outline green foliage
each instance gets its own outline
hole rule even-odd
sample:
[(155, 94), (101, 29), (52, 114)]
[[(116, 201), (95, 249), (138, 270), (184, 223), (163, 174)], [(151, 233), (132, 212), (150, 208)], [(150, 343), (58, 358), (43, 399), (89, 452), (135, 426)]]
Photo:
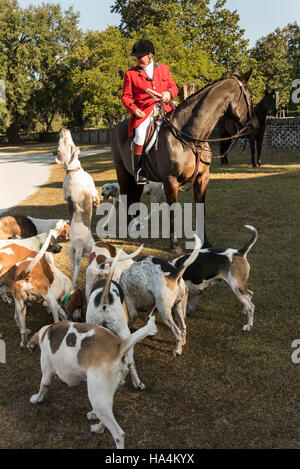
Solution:
[[(160, 26), (148, 25), (138, 33), (134, 33), (129, 37), (124, 36), (118, 27), (108, 27), (105, 31), (97, 32), (89, 31), (75, 51), (71, 59), (73, 70), (71, 74), (71, 87), (73, 95), (76, 96), (82, 111), (82, 126), (92, 124), (93, 119), (103, 118), (108, 125), (113, 125), (128, 114), (121, 101), (124, 74), (127, 69), (136, 65), (135, 59), (130, 55), (134, 42), (139, 38), (141, 33), (144, 37), (155, 37), (155, 45), (156, 51), (155, 60), (168, 64), (171, 70), (174, 79), (179, 87), (189, 83), (193, 83), (203, 87), (207, 82), (216, 78), (222, 74), (222, 67), (214, 66), (207, 53), (196, 46), (186, 47), (183, 39), (180, 34), (180, 29), (170, 22), (165, 21)], [(165, 31), (168, 31), (168, 41), (165, 40)]]
[(16, 0), (0, 0), (0, 79), (5, 80), (6, 90), (6, 100), (0, 111), (0, 125), (5, 126), (9, 140), (17, 140), (20, 131), (33, 131), (39, 119), (47, 130), (56, 112), (65, 109), (66, 103), (64, 92), (65, 77), (68, 66), (68, 55), (80, 35), (77, 25), (78, 16), (70, 9), (63, 13), (59, 5), (44, 4), (40, 7), (31, 7), (21, 10)]
[(226, 0), (217, 0), (212, 11), (208, 13), (206, 20), (203, 26), (203, 32), (202, 36), (205, 50), (209, 52), (214, 63), (219, 64), (226, 68), (229, 72), (235, 65), (240, 63), (246, 58), (248, 42), (244, 37), (245, 30), (241, 29), (238, 24), (240, 19), (236, 10), (233, 12), (225, 8)]
[(291, 89), (291, 75), (293, 68), (292, 62), (289, 57), (289, 51), (287, 41), (284, 33), (280, 29), (276, 29), (275, 31), (257, 41), (255, 46), (251, 52), (251, 57), (255, 59), (259, 65), (259, 69), (265, 79), (266, 87), (269, 90), (275, 89), (279, 94), (278, 106), (284, 106), (288, 103)]
[(68, 96), (65, 91), (65, 85), (67, 81), (70, 66), (69, 55), (77, 44), (80, 37), (80, 33), (77, 27), (78, 19), (78, 15), (73, 12), (71, 8), (62, 13), (61, 6), (52, 4), (44, 4), (40, 7), (29, 7), (25, 12), (25, 24), (30, 32), (31, 40), (32, 53), (35, 54), (35, 59), (32, 65), (34, 88), (29, 104), (28, 109), (33, 119), (38, 119), (43, 125), (44, 131), (48, 131), (52, 121), (56, 113), (64, 113), (68, 104)]
[[(248, 41), (243, 38), (244, 31), (238, 26), (239, 16), (236, 11), (232, 12), (225, 8), (226, 0), (217, 0), (212, 10), (209, 9), (209, 0), (166, 0), (162, 1), (148, 0), (146, 9), (142, 0), (116, 0), (112, 8), (112, 12), (118, 12), (121, 16), (121, 23), (120, 27), (123, 33), (129, 35), (136, 32), (141, 36), (142, 31), (149, 27), (153, 26), (169, 33), (164, 42), (169, 42), (169, 35), (172, 29), (177, 30), (186, 47), (197, 46), (209, 54), (210, 58), (216, 65), (220, 65), (229, 70), (238, 63), (246, 52)], [(171, 27), (167, 30), (163, 29), (167, 21)]]
[(229, 74), (238, 65), (241, 71), (254, 68), (249, 84), (255, 105), (263, 97), (266, 89), (279, 91), (279, 105), (284, 106), (289, 102), (292, 80), (299, 77), (299, 48), (300, 28), (296, 22), (261, 38), (250, 51), (243, 30), (239, 26), (239, 14), (226, 8), (226, 0), (216, 0), (212, 6), (210, 0), (148, 0), (146, 9), (143, 0), (116, 0), (111, 10), (122, 14), (120, 27), (109, 27), (104, 31), (90, 31), (83, 35), (78, 28), (78, 16), (71, 8), (63, 12), (59, 4), (43, 4), (38, 7), (20, 8), (16, 0), (0, 0), (0, 79), (5, 82), (6, 100), (0, 102), (0, 132), (6, 131), (11, 141), (17, 139), (19, 132), (29, 132), (39, 130), (49, 131), (55, 126), (66, 124), (73, 128), (99, 125), (99, 122), (111, 126), (128, 115), (121, 102), (124, 71), (135, 64), (135, 59), (129, 55), (134, 42), (143, 36), (154, 42), (156, 50), (155, 60), (168, 64), (178, 86), (191, 85), (199, 88), (223, 74)]
[(81, 102), (82, 112), (82, 124), (87, 123), (93, 118), (103, 118), (110, 125), (116, 122), (126, 114), (125, 110), (120, 99), (122, 91), (124, 73), (130, 65), (133, 59), (129, 57), (128, 40), (123, 36), (118, 28), (114, 27), (108, 27), (105, 31), (97, 32), (90, 31), (86, 34), (81, 43), (76, 49), (72, 55), (71, 59), (72, 63), (72, 71), (70, 76), (72, 93), (77, 97), (77, 102)]
[[(288, 24), (286, 28), (283, 29), (283, 34), (285, 35), (288, 46), (288, 55), (292, 65), (291, 80), (300, 79), (300, 27), (295, 21), (294, 23)], [(289, 111), (292, 111), (293, 115), (300, 115), (300, 105), (293, 102), (291, 97), (288, 105)], [(291, 92), (292, 94), (295, 88), (291, 88)]]
[[(169, 65), (173, 78), (179, 87), (189, 84), (195, 84), (200, 87), (204, 86), (208, 82), (221, 76), (224, 70), (221, 66), (216, 65), (212, 62), (208, 53), (202, 49), (196, 43), (187, 46), (181, 32), (181, 28), (177, 26), (171, 21), (165, 21), (159, 26), (148, 25), (137, 33), (132, 34), (132, 38), (136, 40), (141, 37), (153, 38), (156, 52), (155, 60)], [(166, 31), (168, 31), (168, 38), (166, 42)]]

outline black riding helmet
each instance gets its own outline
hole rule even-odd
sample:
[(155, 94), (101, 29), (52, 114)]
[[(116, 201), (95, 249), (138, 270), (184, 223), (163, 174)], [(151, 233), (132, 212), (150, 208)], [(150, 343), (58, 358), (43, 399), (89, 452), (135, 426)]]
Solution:
[(133, 47), (131, 55), (136, 57), (140, 57), (145, 55), (149, 53), (155, 54), (155, 50), (154, 46), (152, 42), (146, 39), (139, 39), (133, 46)]

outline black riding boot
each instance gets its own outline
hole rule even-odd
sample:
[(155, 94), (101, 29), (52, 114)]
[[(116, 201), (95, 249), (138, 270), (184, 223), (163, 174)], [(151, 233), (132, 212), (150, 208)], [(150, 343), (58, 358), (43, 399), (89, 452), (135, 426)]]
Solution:
[(141, 166), (141, 161), (142, 155), (134, 155), (134, 174), (135, 180), (137, 184), (141, 184), (143, 185), (148, 183), (148, 181), (144, 174), (143, 174)]

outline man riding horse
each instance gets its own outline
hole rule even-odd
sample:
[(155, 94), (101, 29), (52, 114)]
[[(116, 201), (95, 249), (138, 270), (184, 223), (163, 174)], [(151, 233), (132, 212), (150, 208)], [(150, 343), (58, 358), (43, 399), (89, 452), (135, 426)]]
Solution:
[(155, 92), (161, 94), (161, 100), (164, 106), (166, 112), (171, 111), (171, 107), (169, 101), (178, 95), (178, 89), (172, 77), (168, 66), (161, 63), (154, 62), (153, 57), (155, 53), (155, 49), (153, 43), (146, 39), (140, 39), (134, 44), (131, 55), (136, 57), (137, 66), (131, 68), (125, 73), (122, 100), (123, 104), (130, 113), (130, 117), (128, 129), (128, 136), (130, 137), (135, 133), (132, 145), (132, 160), (135, 180), (137, 184), (145, 184), (147, 179), (141, 170), (141, 159), (143, 151), (143, 147), (148, 129), (153, 119), (153, 115), (156, 104), (156, 100), (145, 91), (150, 88)]

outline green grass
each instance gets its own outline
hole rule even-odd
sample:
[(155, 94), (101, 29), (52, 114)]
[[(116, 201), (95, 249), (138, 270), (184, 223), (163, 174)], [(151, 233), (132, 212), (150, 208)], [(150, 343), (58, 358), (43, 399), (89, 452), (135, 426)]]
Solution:
[[(263, 168), (254, 169), (249, 166), (250, 156), (235, 149), (230, 156), (230, 166), (224, 170), (216, 159), (211, 167), (211, 179), (206, 198), (206, 227), (209, 238), (215, 247), (240, 248), (249, 238), (250, 232), (242, 227), (246, 224), (255, 225), (260, 237), (248, 256), (251, 267), (248, 287), (254, 291), (253, 301), (256, 306), (253, 331), (247, 333), (241, 330), (247, 318), (240, 314), (241, 305), (228, 287), (222, 284), (206, 290), (202, 294), (195, 313), (187, 317), (187, 341), (181, 357), (172, 357), (173, 336), (157, 316), (158, 333), (154, 338), (145, 340), (135, 347), (135, 356), (138, 372), (148, 389), (142, 393), (135, 392), (128, 376), (125, 385), (116, 394), (114, 404), (115, 417), (126, 433), (125, 444), (127, 448), (300, 448), (299, 416), (299, 400), (300, 366), (291, 362), (291, 342), (300, 336), (299, 302), (297, 296), (299, 289), (299, 212), (300, 164), (299, 153), (273, 150), (263, 151)], [(91, 433), (85, 415), (90, 409), (85, 383), (76, 388), (69, 388), (59, 380), (55, 380), (44, 403), (39, 406), (30, 406), (29, 397), (38, 390), (41, 375), (38, 350), (32, 353), (19, 347), (19, 333), (13, 318), (13, 307), (1, 304), (0, 330), (7, 346), (7, 364), (0, 364), (0, 448), (113, 448), (113, 441), (108, 431), (98, 436)], [(10, 213), (20, 213), (43, 218), (67, 217), (67, 208), (62, 196), (63, 168), (54, 165), (49, 181)], [(116, 180), (110, 152), (99, 155), (82, 158), (82, 165), (93, 177), (100, 194), (103, 183)], [(33, 305), (27, 313), (27, 326), (34, 332), (52, 320), (41, 306)], [(168, 240), (145, 240), (144, 254), (156, 254), (168, 259), (173, 259), (168, 250)], [(55, 262), (64, 272), (71, 275), (65, 242), (62, 252), (55, 256)], [(130, 253), (141, 241), (126, 240), (114, 240)], [(180, 202), (192, 200), (192, 191), (180, 192)], [(86, 260), (83, 260), (79, 283), (84, 288)], [(134, 329), (145, 324), (142, 317), (134, 324)], [(93, 222), (94, 234), (96, 219), (94, 215)]]

